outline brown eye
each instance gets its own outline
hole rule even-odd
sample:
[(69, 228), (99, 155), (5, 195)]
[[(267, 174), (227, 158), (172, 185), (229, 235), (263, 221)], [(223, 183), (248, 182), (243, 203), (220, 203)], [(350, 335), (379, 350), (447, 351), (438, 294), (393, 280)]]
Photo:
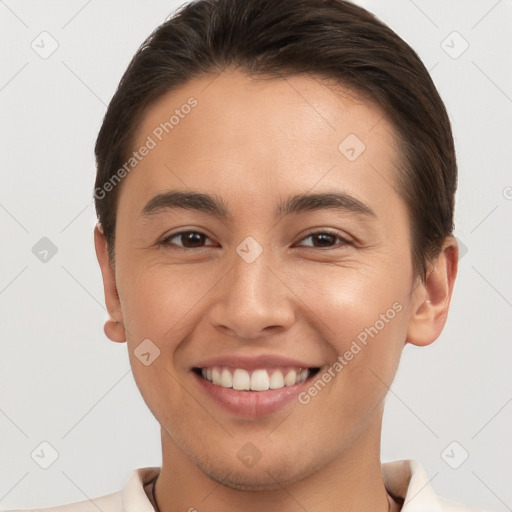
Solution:
[(332, 248), (336, 246), (338, 241), (340, 241), (339, 245), (344, 245), (349, 244), (349, 242), (335, 233), (327, 232), (314, 232), (316, 233), (311, 233), (302, 239), (303, 240), (311, 239), (313, 243), (305, 244), (305, 245), (310, 247), (317, 248)]
[[(183, 248), (188, 249), (202, 248), (205, 241), (209, 238), (202, 233), (193, 231), (185, 231), (177, 233), (171, 235), (160, 242), (163, 245), (177, 245)], [(176, 240), (179, 242), (172, 242)]]

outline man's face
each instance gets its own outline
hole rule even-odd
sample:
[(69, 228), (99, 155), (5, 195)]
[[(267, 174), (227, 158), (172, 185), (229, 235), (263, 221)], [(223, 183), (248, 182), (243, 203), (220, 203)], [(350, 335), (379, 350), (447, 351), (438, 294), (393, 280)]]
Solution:
[[(122, 183), (117, 216), (115, 277), (134, 377), (150, 410), (161, 424), (164, 450), (176, 447), (204, 473), (228, 485), (263, 489), (302, 478), (329, 464), (355, 457), (370, 443), (377, 452), (383, 400), (394, 375), (417, 299), (412, 266), (408, 211), (395, 188), (397, 152), (392, 128), (377, 105), (337, 92), (311, 77), (301, 76), (255, 82), (240, 72), (225, 72), (216, 77), (204, 77), (166, 95), (150, 108), (139, 128), (134, 151), (144, 145), (154, 146)], [(169, 198), (151, 202), (155, 196), (176, 191), (209, 195), (225, 208), (226, 217), (204, 208), (166, 206)], [(330, 201), (297, 201), (277, 212), (294, 195), (330, 194)], [(253, 387), (275, 387), (266, 391), (228, 389), (233, 374), (237, 387), (246, 387), (255, 373)], [(301, 369), (321, 368), (301, 383)], [(178, 108), (171, 129), (161, 127)], [(198, 102), (192, 108), (183, 107), (192, 96)], [(335, 208), (332, 193), (341, 195)], [(221, 382), (209, 382), (202, 374)]]

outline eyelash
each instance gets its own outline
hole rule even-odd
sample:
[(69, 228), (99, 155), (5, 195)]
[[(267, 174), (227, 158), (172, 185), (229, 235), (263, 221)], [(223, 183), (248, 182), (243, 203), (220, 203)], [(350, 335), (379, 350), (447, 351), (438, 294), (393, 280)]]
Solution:
[[(322, 230), (320, 231), (314, 231), (309, 233), (303, 237), (300, 241), (302, 241), (308, 238), (319, 235), (328, 235), (332, 236), (336, 238), (344, 245), (353, 245), (353, 243), (349, 240), (332, 231), (328, 230)], [(169, 248), (175, 249), (169, 241), (173, 239), (182, 235), (190, 234), (191, 233), (198, 234), (207, 238), (208, 239), (207, 235), (198, 231), (188, 230), (190, 231), (183, 231), (172, 234), (167, 237), (157, 244)], [(198, 247), (194, 248), (178, 247), (180, 249), (187, 251), (199, 252), (205, 250), (207, 247)], [(335, 246), (333, 247), (322, 248), (320, 247), (306, 246), (313, 249), (325, 250), (330, 249), (334, 249), (339, 248)]]

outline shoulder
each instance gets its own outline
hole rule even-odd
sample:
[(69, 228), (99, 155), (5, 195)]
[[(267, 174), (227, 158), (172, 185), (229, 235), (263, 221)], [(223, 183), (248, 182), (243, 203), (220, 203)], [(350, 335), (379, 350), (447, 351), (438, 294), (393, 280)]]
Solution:
[(417, 460), (408, 459), (383, 463), (382, 468), (383, 479), (387, 490), (402, 505), (401, 512), (483, 512), (439, 496), (435, 492), (425, 471), (421, 464)]
[(0, 510), (0, 512), (98, 512), (99, 509), (103, 512), (123, 512), (122, 494), (121, 490), (114, 493), (89, 500), (86, 500), (58, 506), (40, 509), (15, 509), (6, 511)]
[(483, 511), (468, 507), (462, 504), (441, 497), (437, 497), (440, 507), (441, 512), (483, 512)]
[(129, 476), (122, 490), (103, 496), (58, 506), (36, 509), (12, 509), (6, 510), (0, 509), (0, 512), (154, 512), (154, 509), (146, 493), (145, 487), (151, 484), (157, 477), (160, 471), (161, 467), (146, 467), (133, 470)]

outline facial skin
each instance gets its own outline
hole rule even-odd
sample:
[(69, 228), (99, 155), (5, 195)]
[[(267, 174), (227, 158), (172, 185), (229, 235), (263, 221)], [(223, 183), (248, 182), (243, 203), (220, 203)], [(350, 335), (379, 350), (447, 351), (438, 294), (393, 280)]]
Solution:
[[(437, 339), (444, 325), (457, 269), (457, 245), (450, 237), (424, 283), (413, 274), (408, 209), (394, 187), (398, 155), (392, 126), (375, 104), (332, 89), (318, 79), (301, 76), (255, 82), (240, 71), (229, 71), (199, 78), (159, 99), (147, 112), (134, 145), (140, 147), (157, 126), (194, 96), (198, 103), (126, 177), (121, 186), (117, 213), (115, 269), (109, 265), (103, 236), (98, 226), (95, 231), (96, 250), (102, 273), (107, 307), (112, 319), (104, 330), (112, 341), (127, 342), (134, 377), (144, 399), (161, 426), (163, 456), (161, 473), (156, 484), (156, 498), (161, 512), (195, 509), (202, 511), (296, 510), (299, 505), (307, 510), (388, 510), (388, 500), (380, 470), (380, 438), (383, 404), (405, 344), (426, 345)], [(397, 302), (402, 308), (306, 406), (294, 399), (280, 410), (258, 417), (245, 418), (219, 407), (203, 390), (191, 368), (206, 358), (230, 355), (279, 355), (309, 362), (311, 367), (322, 367), (319, 376), (349, 349), (360, 333), (374, 324)], [(222, 200), (232, 218), (222, 220), (208, 213), (180, 208), (142, 216), (143, 207), (157, 194), (174, 190), (210, 194)], [(373, 210), (373, 215), (342, 209), (327, 208), (275, 217), (276, 204), (294, 194), (335, 192), (349, 195)], [(350, 134), (354, 134), (367, 146), (358, 158), (351, 162), (337, 147)], [(160, 349), (160, 355), (147, 367), (133, 354), (139, 343), (148, 338)], [(250, 264), (235, 249), (250, 235), (264, 251)], [(257, 464), (247, 468), (236, 454), (249, 442), (262, 454)], [(205, 234), (187, 245), (187, 238), (175, 237), (164, 246), (157, 243), (184, 230)], [(328, 231), (342, 239), (317, 236)]]

